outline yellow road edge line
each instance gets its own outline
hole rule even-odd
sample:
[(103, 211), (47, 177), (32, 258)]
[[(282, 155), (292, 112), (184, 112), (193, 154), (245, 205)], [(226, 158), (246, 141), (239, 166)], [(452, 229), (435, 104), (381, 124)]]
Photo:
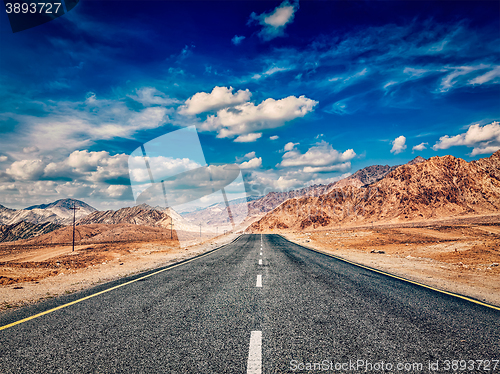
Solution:
[(325, 255), (356, 266), (378, 273), (409, 283), (441, 293), (459, 298), (476, 304), (500, 311), (500, 307), (490, 304), (486, 303), (458, 294), (448, 291), (443, 290), (421, 283), (404, 278), (390, 273), (367, 266), (351, 261), (333, 254), (330, 254), (310, 247), (295, 243), (290, 240), (279, 234), (277, 234), (284, 239), (292, 243), (300, 246), (312, 251)]
[(155, 272), (118, 285), (112, 287), (84, 297), (73, 301), (39, 313), (34, 315), (11, 323), (0, 327), (0, 331), (14, 326), (34, 319), (53, 312), (67, 307), (89, 299), (94, 297), (116, 289), (163, 272), (188, 263), (199, 259), (209, 255), (221, 249), (237, 240), (241, 235), (231, 242), (213, 250), (207, 253), (197, 256), (193, 258), (177, 264), (171, 266)]

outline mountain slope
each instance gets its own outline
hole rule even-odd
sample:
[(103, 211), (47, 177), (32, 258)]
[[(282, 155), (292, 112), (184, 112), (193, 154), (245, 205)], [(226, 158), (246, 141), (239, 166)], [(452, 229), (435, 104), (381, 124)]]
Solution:
[(500, 180), (499, 176), (500, 164), (500, 150), (490, 157), (469, 163), (453, 156), (435, 157), (423, 162), (399, 166), (379, 181), (365, 188), (349, 186), (334, 189), (327, 194), (319, 197), (306, 197), (288, 200), (251, 226), (253, 230), (260, 231), (270, 229), (298, 229), (324, 227), (341, 224), (366, 223), (373, 221), (394, 222), (474, 214), (500, 213)]
[(73, 217), (73, 210), (71, 209), (74, 205), (79, 208), (76, 212), (76, 218), (79, 219), (97, 210), (96, 209), (81, 201), (73, 199), (62, 199), (52, 203), (32, 206), (25, 209), (16, 210), (7, 208), (0, 206), (0, 224), (11, 225), (18, 223), (22, 221), (29, 222), (35, 224), (52, 223), (64, 225), (72, 223)]
[[(260, 198), (248, 198), (248, 202), (242, 202), (230, 201), (232, 214), (239, 217), (246, 215), (250, 217), (256, 217), (261, 216), (271, 211), (288, 199), (307, 196), (314, 197), (320, 196), (326, 194), (334, 189), (348, 186), (361, 187), (369, 185), (381, 179), (400, 166), (376, 165), (372, 165), (359, 170), (354, 174), (339, 181), (324, 185), (314, 185), (296, 190), (280, 192), (271, 192)], [(227, 225), (227, 209), (224, 204), (218, 204), (207, 208), (184, 214), (183, 217), (192, 222), (197, 224), (206, 222), (212, 225)], [(417, 164), (426, 160), (418, 155), (417, 157), (407, 164)]]
[(142, 204), (137, 206), (122, 208), (118, 210), (96, 211), (77, 221), (77, 225), (102, 224), (130, 224), (154, 227), (159, 227), (170, 228), (171, 218), (172, 216), (173, 229), (178, 230), (191, 231), (195, 232), (199, 230), (198, 226), (190, 223), (171, 208), (161, 209), (163, 208), (154, 208), (146, 204)]
[(47, 222), (42, 224), (35, 224), (28, 222), (23, 221), (10, 225), (0, 225), (0, 242), (6, 242), (30, 238), (51, 232), (60, 228), (64, 226)]

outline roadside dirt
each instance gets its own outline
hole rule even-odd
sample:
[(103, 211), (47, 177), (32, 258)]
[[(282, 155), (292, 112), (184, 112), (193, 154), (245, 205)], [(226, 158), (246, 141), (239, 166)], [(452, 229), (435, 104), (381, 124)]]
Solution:
[(500, 307), (500, 223), (477, 224), (471, 223), (464, 225), (453, 225), (447, 226), (439, 225), (428, 227), (411, 227), (391, 228), (383, 227), (348, 229), (296, 233), (281, 233), (288, 239), (299, 244), (311, 247), (365, 265), (372, 267), (434, 287), (474, 298)]
[(95, 242), (83, 245), (77, 245), (73, 253), (71, 245), (48, 244), (26, 245), (0, 245), (0, 310), (15, 308), (47, 298), (51, 298), (63, 294), (67, 294), (102, 283), (140, 272), (170, 264), (201, 254), (233, 240), (238, 235), (234, 234), (230, 234), (211, 239), (199, 244), (194, 244), (185, 248), (181, 248), (176, 241), (168, 239), (144, 241), (110, 242)]

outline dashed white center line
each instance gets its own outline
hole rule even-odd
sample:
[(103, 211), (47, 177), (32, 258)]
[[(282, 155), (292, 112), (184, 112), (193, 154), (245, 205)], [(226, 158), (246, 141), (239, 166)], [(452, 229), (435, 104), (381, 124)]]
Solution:
[(262, 252), (260, 252), (261, 257), (262, 256)]
[(256, 287), (262, 287), (262, 275), (257, 275)]
[(262, 259), (259, 259), (259, 265), (262, 265)]
[(262, 331), (252, 331), (251, 333), (249, 351), (248, 359), (247, 364), (247, 374), (262, 374)]

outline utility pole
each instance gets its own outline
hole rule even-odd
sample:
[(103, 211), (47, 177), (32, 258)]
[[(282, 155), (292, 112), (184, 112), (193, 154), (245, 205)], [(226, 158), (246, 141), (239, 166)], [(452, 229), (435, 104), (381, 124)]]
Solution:
[(73, 224), (73, 237), (72, 246), (72, 250), (74, 253), (75, 243), (75, 226), (76, 210), (78, 210), (81, 208), (76, 208), (76, 203), (73, 204), (75, 205), (71, 208), (70, 209), (74, 211)]
[(173, 239), (172, 230), (173, 224), (172, 220), (172, 216), (170, 217), (171, 219), (171, 224), (170, 222), (171, 230), (171, 239)]
[(200, 239), (201, 237), (201, 223), (199, 224), (200, 228)]

